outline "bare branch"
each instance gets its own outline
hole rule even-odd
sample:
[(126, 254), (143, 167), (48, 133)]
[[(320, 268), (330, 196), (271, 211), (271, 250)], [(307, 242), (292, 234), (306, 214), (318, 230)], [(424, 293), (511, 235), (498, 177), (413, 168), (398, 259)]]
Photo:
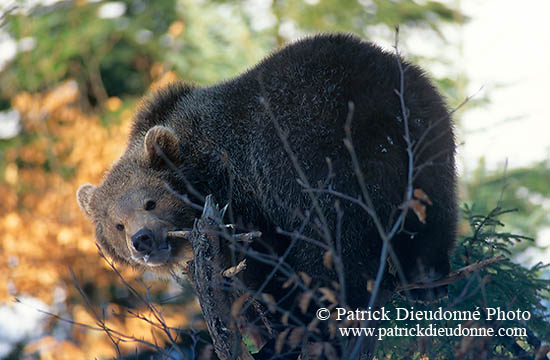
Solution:
[(182, 230), (180, 231), (173, 231), (167, 232), (167, 235), (173, 237), (177, 237), (189, 240), (191, 235), (191, 230)]
[(223, 271), (222, 275), (227, 278), (230, 278), (235, 276), (241, 272), (245, 269), (246, 269), (246, 259), (245, 259), (240, 262), (240, 263), (233, 267), (231, 267)]
[(220, 359), (254, 359), (243, 344), (237, 320), (228, 310), (232, 308), (231, 297), (237, 294), (225, 291), (227, 287), (223, 276), (232, 277), (244, 269), (244, 261), (236, 266), (234, 270), (228, 269), (222, 273), (223, 263), (223, 256), (217, 232), (219, 223), (214, 220), (220, 218), (219, 209), (213, 202), (211, 194), (205, 198), (206, 200), (201, 218), (196, 220), (190, 237), (190, 241), (193, 247), (194, 257), (189, 266), (189, 277), (198, 297), (216, 353)]
[(456, 282), (485, 267), (492, 264), (503, 260), (506, 258), (504, 255), (502, 255), (479, 261), (459, 269), (455, 270), (450, 273), (445, 277), (432, 282), (425, 282), (411, 283), (403, 285), (397, 286), (399, 287), (395, 290), (399, 292), (407, 290), (431, 288), (449, 284)]

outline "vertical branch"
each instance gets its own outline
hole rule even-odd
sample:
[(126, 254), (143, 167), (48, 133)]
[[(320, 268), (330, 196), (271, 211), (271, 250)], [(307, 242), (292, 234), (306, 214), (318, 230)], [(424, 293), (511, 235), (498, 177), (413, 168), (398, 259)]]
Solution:
[(218, 227), (219, 211), (209, 194), (206, 200), (201, 218), (196, 220), (190, 236), (190, 241), (193, 247), (194, 257), (189, 266), (189, 276), (197, 295), (217, 356), (222, 359), (253, 359), (241, 340), (241, 334), (236, 320), (232, 315), (230, 309), (232, 308), (231, 297), (227, 294), (221, 261), (223, 257), (220, 241)]
[[(388, 253), (390, 249), (390, 240), (403, 228), (408, 209), (408, 205), (413, 196), (413, 185), (412, 187), (414, 165), (413, 144), (411, 140), (408, 122), (408, 113), (404, 98), (404, 72), (398, 48), (399, 34), (399, 27), (395, 26), (395, 42), (394, 47), (396, 51), (396, 59), (400, 76), (399, 90), (395, 90), (400, 102), (401, 112), (404, 128), (404, 138), (408, 160), (408, 166), (407, 183), (404, 195), (401, 211), (398, 217), (389, 232), (385, 231), (380, 222), (378, 216), (374, 216), (373, 219), (383, 242), (378, 270), (367, 308), (371, 308), (375, 305), (380, 289), (387, 261)], [(355, 359), (362, 350), (363, 341), (364, 337), (360, 337), (356, 342), (350, 355), (350, 359)], [(349, 149), (355, 168), (359, 165), (353, 150), (351, 142), (351, 131), (346, 128), (346, 133), (349, 138)], [(364, 189), (363, 191), (365, 200), (370, 209), (374, 209), (372, 205), (372, 201)], [(403, 277), (402, 270), (396, 260), (397, 271), (401, 272), (400, 277)], [(375, 345), (375, 343), (367, 347), (367, 351), (374, 351), (369, 347)], [(369, 320), (366, 320), (364, 327), (368, 327)], [(364, 178), (358, 177), (358, 181)]]

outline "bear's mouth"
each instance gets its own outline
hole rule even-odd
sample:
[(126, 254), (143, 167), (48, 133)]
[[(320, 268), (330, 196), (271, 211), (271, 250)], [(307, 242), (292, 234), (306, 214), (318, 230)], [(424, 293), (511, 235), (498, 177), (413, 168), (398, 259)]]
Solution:
[(143, 261), (145, 265), (149, 266), (154, 267), (165, 265), (169, 261), (171, 254), (172, 250), (170, 245), (168, 245), (168, 248), (164, 250), (158, 250), (150, 254), (146, 255), (143, 256), (142, 261)]
[(191, 232), (191, 229), (184, 229), (180, 230), (175, 230), (164, 232), (164, 240), (160, 243), (154, 242), (149, 248), (144, 251), (140, 252), (134, 248), (130, 248), (131, 258), (132, 260), (140, 265), (148, 267), (158, 267), (176, 263), (185, 260), (189, 260), (192, 256), (192, 249), (189, 240)]
[(168, 263), (171, 257), (172, 247), (168, 244), (166, 248), (158, 249), (147, 254), (139, 255), (132, 255), (132, 259), (136, 262), (142, 265), (150, 267), (155, 267), (165, 265)]

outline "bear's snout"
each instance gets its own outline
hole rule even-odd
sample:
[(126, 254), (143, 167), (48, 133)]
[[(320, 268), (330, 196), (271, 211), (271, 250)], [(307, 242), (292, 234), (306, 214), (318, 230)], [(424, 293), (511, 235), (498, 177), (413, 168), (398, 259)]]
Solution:
[(132, 254), (132, 259), (143, 265), (152, 266), (157, 266), (166, 264), (170, 257), (171, 251), (171, 247), (166, 239), (161, 239), (161, 236), (155, 236), (155, 233), (150, 229), (146, 228), (142, 228), (133, 235), (131, 237), (128, 245)]
[(146, 254), (150, 254), (153, 248), (154, 236), (153, 232), (150, 229), (144, 228), (135, 233), (131, 238), (131, 243), (134, 248), (138, 253), (146, 255)]

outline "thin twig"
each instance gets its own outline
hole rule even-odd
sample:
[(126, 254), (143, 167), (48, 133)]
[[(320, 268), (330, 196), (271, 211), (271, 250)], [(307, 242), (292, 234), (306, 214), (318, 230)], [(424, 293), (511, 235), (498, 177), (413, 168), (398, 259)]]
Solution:
[(432, 282), (423, 282), (411, 283), (403, 285), (398, 286), (396, 291), (401, 292), (400, 291), (416, 289), (431, 288), (449, 284), (456, 282), (485, 267), (496, 262), (502, 261), (506, 258), (503, 254), (495, 257), (479, 261), (459, 269), (453, 271), (446, 276), (442, 278)]

